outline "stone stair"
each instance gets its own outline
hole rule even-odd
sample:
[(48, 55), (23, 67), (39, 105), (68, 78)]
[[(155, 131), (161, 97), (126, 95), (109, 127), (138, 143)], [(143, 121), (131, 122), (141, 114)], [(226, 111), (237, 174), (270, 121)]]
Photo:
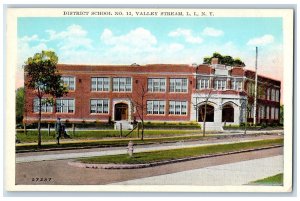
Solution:
[(115, 121), (114, 128), (116, 130), (120, 130), (121, 124), (122, 126), (122, 130), (131, 130), (133, 129), (133, 125), (128, 121), (124, 120), (120, 121)]
[[(211, 122), (206, 122), (206, 126), (205, 130), (208, 131), (223, 131), (223, 127), (222, 124), (219, 124)], [(201, 123), (201, 127), (203, 128), (203, 123)]]

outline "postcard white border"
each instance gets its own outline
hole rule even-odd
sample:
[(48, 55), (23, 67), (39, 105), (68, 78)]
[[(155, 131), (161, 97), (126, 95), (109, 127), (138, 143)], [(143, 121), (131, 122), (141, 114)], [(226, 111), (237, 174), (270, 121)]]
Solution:
[[(5, 132), (5, 179), (5, 189), (8, 191), (102, 191), (111, 192), (115, 191), (122, 192), (290, 192), (292, 189), (292, 154), (293, 148), (292, 144), (293, 124), (292, 118), (293, 112), (293, 44), (293, 9), (208, 9), (199, 8), (195, 9), (161, 8), (156, 9), (148, 8), (98, 8), (94, 9), (82, 8), (7, 8), (7, 17), (6, 50), (7, 54), (6, 73), (6, 88), (5, 101), (7, 104), (5, 107), (6, 111)], [(248, 186), (219, 186), (167, 185), (153, 185), (137, 186), (113, 185), (113, 189), (111, 185), (15, 185), (15, 160), (11, 160), (15, 157), (15, 113), (7, 111), (15, 111), (15, 77), (17, 62), (17, 17), (71, 17), (62, 15), (63, 11), (106, 11), (129, 11), (133, 12), (141, 9), (149, 11), (171, 11), (180, 11), (187, 10), (191, 12), (199, 12), (199, 10), (204, 10), (207, 12), (214, 12), (214, 17), (282, 17), (283, 21), (283, 35), (284, 73), (283, 77), (284, 81), (284, 101), (285, 109), (284, 117), (285, 121), (284, 126), (284, 186)], [(80, 15), (72, 17), (92, 17)]]

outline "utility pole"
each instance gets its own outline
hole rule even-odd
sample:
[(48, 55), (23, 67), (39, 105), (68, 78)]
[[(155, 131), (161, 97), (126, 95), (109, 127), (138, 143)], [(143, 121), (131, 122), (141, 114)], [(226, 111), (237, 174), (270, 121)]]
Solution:
[(257, 71), (257, 63), (258, 51), (258, 47), (256, 47), (256, 53), (255, 68), (255, 91), (254, 104), (254, 108), (253, 106), (254, 111), (253, 118), (254, 116), (253, 120), (253, 124), (256, 125), (256, 118), (257, 102), (257, 78), (258, 80)]

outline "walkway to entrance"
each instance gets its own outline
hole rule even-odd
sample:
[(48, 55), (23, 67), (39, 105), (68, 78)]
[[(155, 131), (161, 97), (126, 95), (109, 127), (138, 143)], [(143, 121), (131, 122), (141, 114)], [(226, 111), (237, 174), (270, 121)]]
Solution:
[(119, 104), (115, 104), (115, 121), (126, 120), (128, 120), (128, 105), (124, 103), (117, 103)]

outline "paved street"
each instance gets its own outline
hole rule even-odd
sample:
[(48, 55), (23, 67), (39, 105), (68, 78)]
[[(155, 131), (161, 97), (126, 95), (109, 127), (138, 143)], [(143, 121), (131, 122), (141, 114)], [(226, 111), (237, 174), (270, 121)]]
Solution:
[[(187, 172), (195, 170), (195, 177), (190, 176), (185, 179), (181, 179), (182, 182), (195, 182), (199, 185), (211, 185), (212, 181), (203, 175), (207, 168), (210, 168), (210, 174), (214, 175), (212, 170), (217, 170), (215, 177), (218, 178), (219, 182), (225, 178), (229, 181), (233, 182), (236, 181), (236, 186), (241, 184), (240, 180), (227, 179), (233, 177), (237, 178), (243, 176), (247, 173), (251, 178), (247, 177), (246, 180), (256, 180), (256, 175), (261, 176), (257, 169), (253, 169), (253, 166), (257, 161), (252, 162), (250, 167), (240, 165), (240, 170), (234, 166), (229, 166), (221, 171), (223, 166), (218, 166), (221, 165), (228, 164), (257, 159), (283, 155), (283, 147), (270, 149), (250, 152), (202, 159), (170, 164), (148, 168), (138, 169), (109, 170), (101, 169), (91, 169), (74, 167), (67, 164), (70, 160), (63, 160), (41, 161), (21, 163), (16, 163), (16, 184), (45, 185), (77, 185), (81, 184), (90, 185), (109, 184), (145, 178), (149, 178), (157, 176), (170, 175), (177, 173), (182, 176)], [(280, 157), (267, 159), (261, 169), (268, 168), (271, 173), (276, 173), (282, 169), (283, 162)], [(35, 178), (51, 178), (51, 181), (35, 181)], [(201, 184), (198, 179), (201, 178), (201, 173), (203, 177)], [(170, 178), (168, 182), (175, 181)], [(262, 163), (257, 163), (258, 167)], [(247, 168), (243, 172), (242, 168)], [(232, 167), (233, 171), (229, 171)]]
[[(110, 155), (125, 154), (127, 150), (126, 151), (126, 147), (120, 147), (116, 148), (104, 148), (80, 150), (51, 151), (49, 152), (28, 153), (16, 154), (16, 163), (31, 162), (35, 161), (56, 160), (69, 159), (83, 157), (101, 156), (106, 155)], [(271, 139), (278, 138), (278, 135), (260, 135), (258, 136), (252, 136), (241, 138), (237, 138), (233, 137), (224, 139), (219, 139), (195, 141), (185, 142), (169, 143), (159, 144), (150, 145), (136, 146), (134, 152), (140, 152), (160, 150), (165, 150), (179, 148), (184, 148), (202, 146), (216, 144), (227, 144), (241, 142), (247, 142), (255, 140), (264, 139)]]
[(247, 184), (253, 181), (275, 175), (283, 172), (283, 155), (277, 156), (233, 163), (202, 168), (186, 171), (151, 177), (144, 178), (115, 183), (113, 184), (122, 185), (190, 185), (213, 186), (217, 186), (240, 185)]

